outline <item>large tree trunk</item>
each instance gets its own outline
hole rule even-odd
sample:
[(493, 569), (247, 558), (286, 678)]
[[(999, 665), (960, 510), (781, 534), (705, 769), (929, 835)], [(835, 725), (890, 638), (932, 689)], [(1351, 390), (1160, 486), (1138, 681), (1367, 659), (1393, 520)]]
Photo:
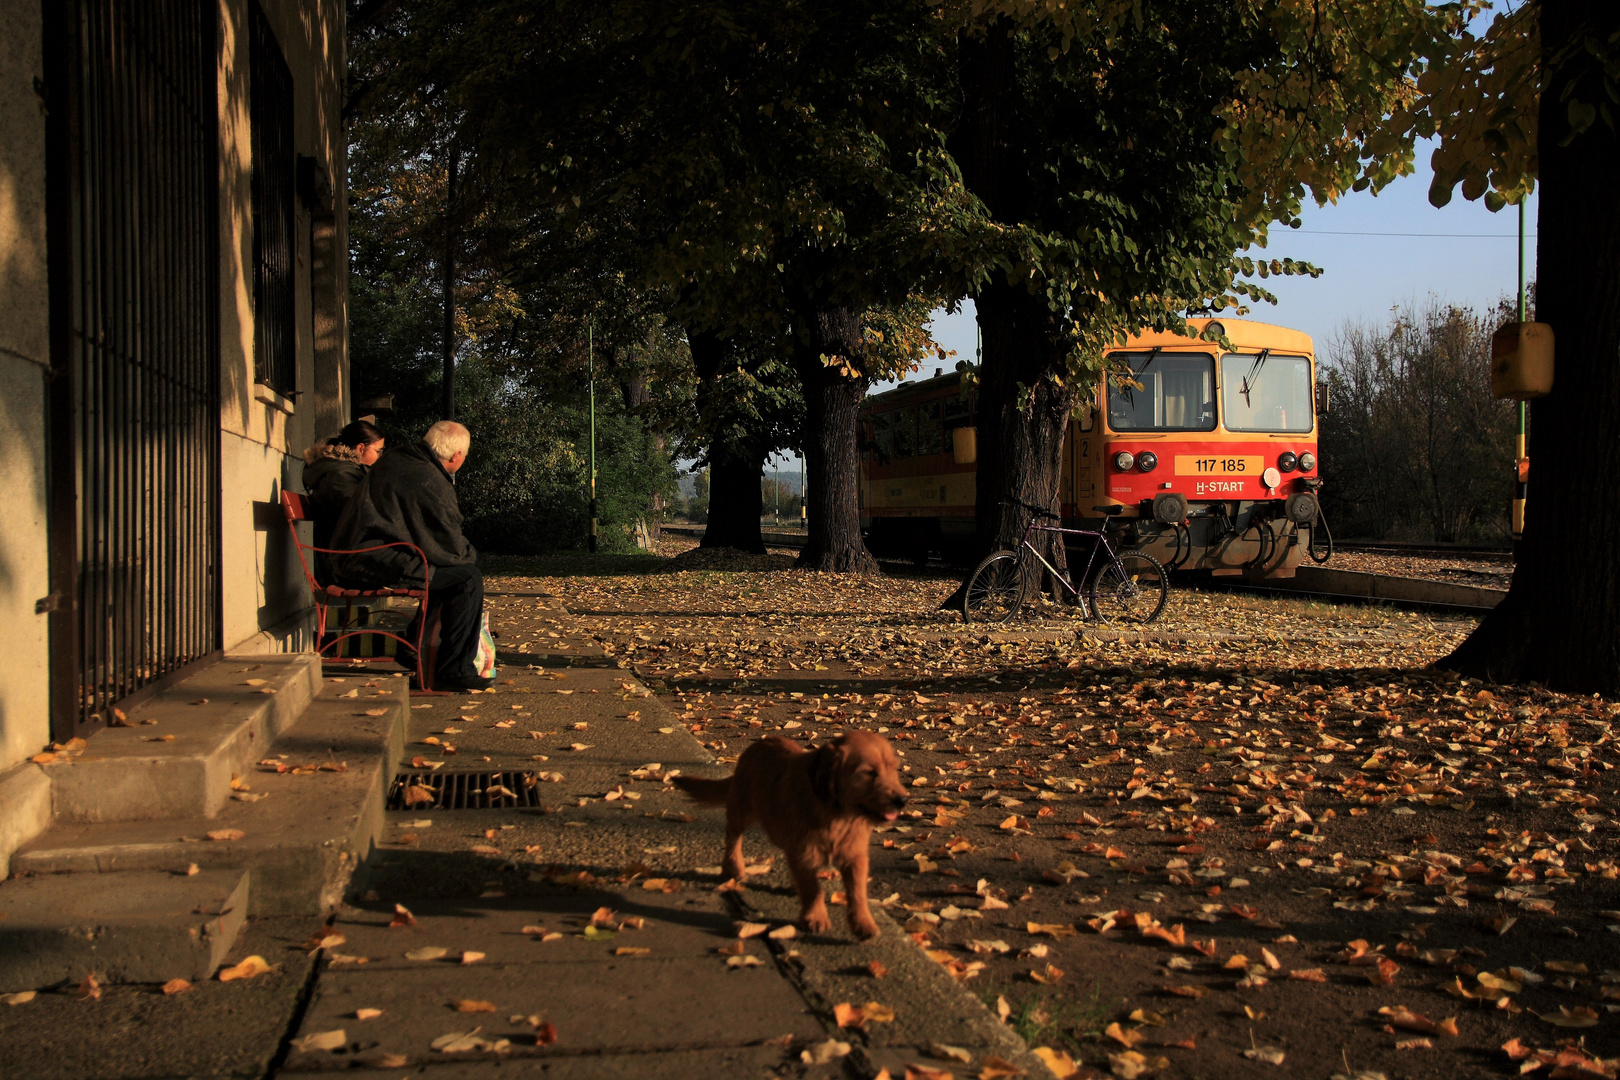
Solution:
[[(806, 408), (804, 450), (807, 472), (807, 542), (796, 564), (801, 568), (833, 572), (878, 573), (877, 561), (866, 548), (860, 531), (859, 492), (858, 411), (868, 387), (860, 315), (851, 309), (803, 304), (797, 314), (793, 346), (795, 369), (801, 381)], [(861, 375), (845, 374), (838, 366), (825, 363), (823, 358), (841, 358)]]
[[(765, 554), (761, 528), (762, 502), (761, 481), (765, 454), (758, 446), (740, 445), (734, 440), (711, 438), (707, 455), (710, 468), (709, 512), (706, 528), (699, 546), (731, 548), (756, 554)], [(708, 415), (714, 412), (707, 398), (715, 393), (718, 374), (730, 351), (726, 343), (711, 332), (688, 330), (688, 342), (698, 379), (698, 407), (700, 414)]]
[[(1620, 210), (1613, 193), (1614, 177), (1620, 173), (1620, 137), (1600, 119), (1562, 146), (1570, 130), (1563, 90), (1577, 73), (1586, 72), (1575, 94), (1589, 102), (1603, 92), (1584, 48), (1570, 48), (1571, 61), (1547, 74), (1539, 118), (1540, 202), (1537, 261), (1537, 317), (1554, 328), (1557, 355), (1554, 391), (1532, 404), (1531, 486), (1515, 575), (1508, 596), (1441, 666), (1497, 682), (1537, 682), (1568, 692), (1620, 695), (1620, 504), (1613, 496), (1613, 477), (1620, 474)], [(1543, 56), (1548, 65), (1584, 23), (1599, 42), (1620, 31), (1620, 8), (1610, 0), (1543, 0), (1540, 19)]]
[[(1062, 320), (1039, 291), (1030, 293), (1027, 280), (998, 274), (974, 296), (983, 345), (980, 377), (976, 511), (978, 554), (1017, 546), (1032, 512), (1009, 500), (1056, 510), (1064, 432), (1076, 396), (1066, 376), (1068, 347)], [(963, 38), (960, 48), (964, 101), (963, 119), (950, 142), (969, 189), (982, 200), (996, 220), (1014, 226), (1024, 219), (1034, 197), (1027, 167), (1028, 137), (1017, 76), (1015, 44), (1010, 23), (1001, 19), (980, 36)], [(1051, 534), (1031, 539), (1058, 568), (1067, 567), (1060, 538)]]
[[(1076, 396), (1064, 374), (1068, 349), (1059, 321), (1042, 296), (1032, 296), (1020, 286), (998, 283), (981, 290), (976, 302), (983, 343), (983, 361), (980, 375), (976, 509), (980, 553), (1017, 546), (1036, 506), (1058, 512), (1063, 440)], [(1060, 569), (1065, 567), (1061, 538), (1051, 534), (1030, 539)]]
[(741, 451), (735, 447), (715, 445), (710, 450), (710, 498), (708, 520), (700, 546), (730, 548), (757, 554), (765, 554), (761, 526), (763, 507), (761, 490), (763, 455)]

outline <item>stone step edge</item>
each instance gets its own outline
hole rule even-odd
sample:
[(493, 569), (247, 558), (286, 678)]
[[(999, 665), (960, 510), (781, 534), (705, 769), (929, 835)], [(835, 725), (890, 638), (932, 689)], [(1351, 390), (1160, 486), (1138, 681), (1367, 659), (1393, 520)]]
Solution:
[[(182, 754), (164, 753), (164, 743), (153, 743), (150, 754), (97, 757), (94, 735), (82, 756), (58, 759), (42, 766), (51, 783), (53, 820), (90, 823), (216, 817), (228, 797), (232, 777), (246, 772), (276, 738), (293, 726), (321, 691), (322, 669), (314, 654), (290, 654), (287, 660), (276, 658), (265, 680), (274, 693), (242, 694), (247, 715), (222, 722), (207, 751)], [(186, 710), (199, 698), (198, 687), (218, 678), (221, 667), (233, 667), (249, 660), (263, 664), (267, 658), (226, 656), (196, 675), (173, 686), (135, 711), (134, 720), (167, 709)], [(163, 730), (161, 724), (118, 731), (120, 737), (150, 737), (134, 733)]]
[[(56, 848), (41, 846), (50, 842), (49, 831), (35, 840), (35, 845), (16, 852), (11, 860), (13, 873), (33, 875), (161, 872), (182, 873), (193, 863), (203, 869), (244, 869), (256, 872), (255, 889), (250, 893), (249, 916), (307, 915), (324, 916), (341, 904), (348, 891), (362, 883), (369, 862), (386, 831), (385, 799), (404, 751), (408, 698), (393, 703), (392, 716), (381, 718), (388, 727), (373, 760), (359, 767), (373, 772), (359, 799), (359, 810), (345, 836), (331, 837), (313, 847), (292, 847), (276, 842), (255, 842), (251, 828), (243, 839), (224, 843), (204, 843), (179, 840), (106, 845), (76, 844)], [(213, 820), (196, 818), (153, 821), (153, 826), (172, 822), (180, 835), (204, 834)], [(280, 809), (267, 800), (243, 805), (242, 814), (250, 820), (255, 813), (273, 814)], [(312, 702), (310, 710), (330, 708), (347, 712), (353, 707), (327, 696)], [(311, 858), (320, 873), (311, 874)]]
[[(7, 915), (24, 915), (0, 921), (0, 989), (14, 991), (72, 984), (92, 974), (105, 983), (163, 983), (178, 977), (195, 982), (209, 978), (232, 949), (249, 915), (252, 872), (239, 869), (191, 876), (151, 872), (130, 875), (123, 888), (87, 905), (98, 909), (86, 913), (81, 876), (51, 875), (0, 884), (0, 901), (11, 900), (22, 890), (46, 901), (47, 915), (30, 920), (12, 903), (3, 904)], [(220, 903), (217, 912), (198, 905), (190, 911), (161, 907), (174, 902), (193, 903), (198, 892), (206, 892)]]

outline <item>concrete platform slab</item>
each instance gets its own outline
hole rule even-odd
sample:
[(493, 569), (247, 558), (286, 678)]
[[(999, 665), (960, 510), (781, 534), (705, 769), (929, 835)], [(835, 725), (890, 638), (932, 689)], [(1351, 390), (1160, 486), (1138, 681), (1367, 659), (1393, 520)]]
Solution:
[[(748, 969), (728, 969), (722, 958), (608, 957), (571, 964), (423, 965), (413, 970), (367, 970), (370, 965), (325, 970), (298, 1034), (312, 1034), (344, 1028), (358, 1053), (370, 1049), (405, 1055), (413, 1062), (455, 1059), (430, 1046), (441, 1035), (478, 1029), (484, 1039), (510, 1039), (512, 1056), (549, 1052), (535, 1043), (535, 1029), (525, 1018), (536, 1014), (555, 1025), (558, 1045), (574, 1051), (616, 1052), (733, 1046), (788, 1036), (804, 1039), (823, 1037), (823, 1027), (771, 965)], [(494, 1004), (495, 1012), (461, 1013), (454, 1006), (459, 1000)], [(384, 1010), (375, 1020), (357, 1021), (355, 1012), (364, 1007)], [(288, 1064), (293, 1069), (302, 1064), (296, 1055)]]
[[(816, 1066), (801, 1064), (798, 1055), (803, 1044), (797, 1041), (787, 1045), (733, 1046), (688, 1050), (644, 1052), (575, 1052), (553, 1046), (543, 1055), (492, 1060), (425, 1062), (388, 1070), (391, 1077), (422, 1077), (431, 1080), (695, 1080), (782, 1080), (785, 1076), (800, 1080), (843, 1080), (849, 1076), (840, 1061)], [(289, 1071), (341, 1069), (376, 1065), (384, 1053), (378, 1049), (360, 1053), (298, 1054), (289, 1064)]]
[(174, 978), (201, 980), (211, 975), (234, 942), (246, 916), (250, 874), (237, 870), (201, 872), (193, 875), (152, 872), (120, 874), (115, 880), (87, 875), (56, 875), (16, 879), (0, 884), (0, 986), (12, 992), (78, 982), (93, 972), (104, 982), (165, 982)]
[(250, 955), (261, 955), (274, 969), (255, 978), (222, 983), (214, 979), (196, 982), (191, 990), (167, 997), (153, 984), (109, 985), (97, 1000), (81, 1000), (71, 987), (39, 993), (34, 1000), (15, 1006), (0, 1006), (0, 1077), (34, 1080), (240, 1080), (268, 1076), (305, 989), (315, 958), (301, 945), (320, 925), (312, 919), (250, 920), (222, 962), (231, 965)]

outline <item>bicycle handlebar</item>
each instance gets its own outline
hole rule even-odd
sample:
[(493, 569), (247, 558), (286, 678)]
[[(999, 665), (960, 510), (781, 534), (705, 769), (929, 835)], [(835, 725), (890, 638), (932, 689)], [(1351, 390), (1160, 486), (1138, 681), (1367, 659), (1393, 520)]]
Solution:
[(1037, 515), (1061, 521), (1060, 515), (1047, 509), (1032, 505), (1014, 497), (1001, 499), (1003, 504), (1019, 506)]

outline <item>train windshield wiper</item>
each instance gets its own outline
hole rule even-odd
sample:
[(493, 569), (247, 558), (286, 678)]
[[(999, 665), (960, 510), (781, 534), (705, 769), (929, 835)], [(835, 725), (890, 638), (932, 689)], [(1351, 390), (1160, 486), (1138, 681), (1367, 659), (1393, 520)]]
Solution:
[(1252, 409), (1252, 404), (1250, 397), (1258, 376), (1268, 359), (1270, 350), (1267, 348), (1260, 351), (1249, 371), (1242, 381), (1241, 392), (1245, 402), (1245, 406)]
[(1147, 369), (1161, 352), (1163, 351), (1162, 347), (1155, 347), (1148, 355), (1141, 367), (1136, 370), (1135, 377), (1139, 380), (1141, 375), (1145, 373)]

